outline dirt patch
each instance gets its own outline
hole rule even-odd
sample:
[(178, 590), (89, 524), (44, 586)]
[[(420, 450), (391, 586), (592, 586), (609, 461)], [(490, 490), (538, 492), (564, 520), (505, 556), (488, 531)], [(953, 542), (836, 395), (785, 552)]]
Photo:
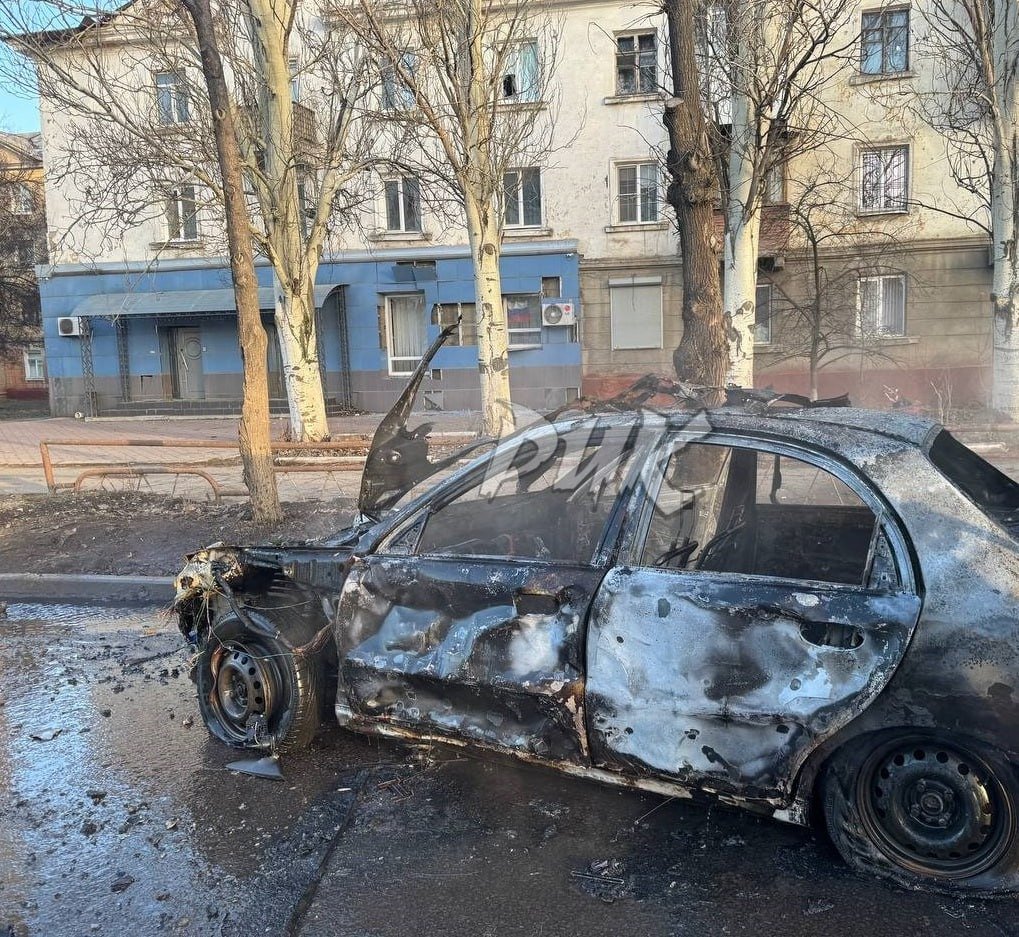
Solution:
[(78, 495), (28, 495), (7, 497), (0, 504), (0, 570), (7, 572), (120, 574), (125, 575), (171, 575), (179, 569), (184, 555), (212, 542), (247, 543), (310, 538), (331, 534), (349, 524), (356, 510), (352, 499), (290, 503), (284, 506), (286, 518), (282, 526), (268, 529), (253, 522), (248, 503), (214, 505), (126, 492), (96, 492)]

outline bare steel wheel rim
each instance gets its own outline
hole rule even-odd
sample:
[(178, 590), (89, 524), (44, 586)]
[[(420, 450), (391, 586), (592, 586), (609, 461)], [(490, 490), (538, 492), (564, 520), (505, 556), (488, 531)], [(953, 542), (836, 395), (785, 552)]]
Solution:
[(980, 757), (958, 746), (941, 744), (932, 739), (916, 738), (896, 741), (879, 748), (868, 757), (858, 777), (857, 798), (864, 827), (877, 848), (898, 865), (913, 872), (933, 877), (957, 879), (975, 876), (993, 867), (1009, 848), (1015, 835), (1013, 802), (987, 763)]
[(279, 701), (281, 684), (279, 671), (273, 658), (266, 649), (255, 643), (231, 643), (220, 646), (214, 654), (212, 663), (213, 683), (210, 695), (212, 705), (225, 731), (240, 742), (247, 738), (252, 721), (260, 718), (271, 720)]

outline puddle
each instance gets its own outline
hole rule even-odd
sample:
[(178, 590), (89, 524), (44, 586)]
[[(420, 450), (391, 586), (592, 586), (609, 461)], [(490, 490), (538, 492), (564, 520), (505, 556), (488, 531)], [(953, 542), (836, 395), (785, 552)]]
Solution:
[(171, 613), (163, 606), (110, 606), (91, 604), (63, 604), (36, 602), (8, 603), (6, 619), (0, 619), (0, 633), (8, 633), (12, 628), (30, 631), (49, 626), (85, 629), (90, 632), (97, 633), (125, 630), (139, 630), (153, 634), (157, 630), (171, 629), (175, 627), (175, 621)]

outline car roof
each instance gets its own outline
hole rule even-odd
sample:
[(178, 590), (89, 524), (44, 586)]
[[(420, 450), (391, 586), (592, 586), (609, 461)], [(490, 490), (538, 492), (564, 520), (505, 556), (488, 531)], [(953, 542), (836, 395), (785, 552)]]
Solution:
[[(936, 421), (910, 413), (853, 408), (816, 408), (774, 409), (763, 412), (755, 412), (744, 407), (724, 407), (705, 411), (671, 410), (660, 414), (670, 429), (695, 428), (699, 419), (705, 419), (712, 429), (748, 432), (764, 432), (771, 435), (812, 442), (827, 442), (837, 449), (851, 440), (854, 448), (865, 447), (868, 435), (885, 449), (889, 440), (926, 450), (943, 427)], [(560, 421), (573, 423), (579, 420), (594, 418), (604, 425), (627, 425), (642, 418), (638, 410), (624, 413), (579, 415), (575, 417), (561, 416)]]
[(775, 410), (759, 415), (751, 413), (741, 408), (724, 408), (712, 411), (709, 420), (717, 427), (733, 422), (743, 426), (748, 423), (771, 429), (785, 428), (789, 435), (800, 436), (802, 430), (819, 424), (836, 432), (847, 429), (881, 436), (925, 449), (943, 427), (935, 420), (902, 411), (885, 411), (857, 408), (826, 407), (822, 408), (800, 408), (783, 411)]

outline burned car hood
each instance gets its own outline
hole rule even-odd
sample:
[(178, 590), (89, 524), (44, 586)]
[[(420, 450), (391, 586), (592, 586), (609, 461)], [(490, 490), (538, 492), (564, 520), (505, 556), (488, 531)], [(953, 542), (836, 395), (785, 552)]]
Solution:
[(447, 458), (434, 462), (428, 459), (428, 434), (433, 426), (429, 422), (412, 429), (407, 426), (420, 386), (433, 358), (448, 338), (459, 327), (459, 319), (443, 329), (424, 354), (403, 392), (379, 424), (373, 437), (363, 472), (358, 504), (361, 517), (376, 519), (416, 485), (455, 462), (465, 454), (489, 442), (483, 439), (454, 453)]

